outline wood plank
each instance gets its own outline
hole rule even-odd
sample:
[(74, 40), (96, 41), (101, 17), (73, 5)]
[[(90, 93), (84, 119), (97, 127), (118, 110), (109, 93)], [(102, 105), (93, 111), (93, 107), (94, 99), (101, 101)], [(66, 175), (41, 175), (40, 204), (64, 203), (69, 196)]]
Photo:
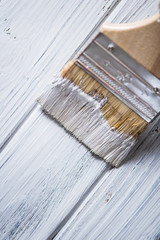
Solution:
[(83, 239), (101, 240), (108, 239), (114, 239), (118, 240), (125, 239), (139, 240), (150, 239), (159, 239), (160, 233), (159, 231), (160, 227), (160, 179), (159, 175), (160, 169), (160, 163), (159, 158), (160, 154), (160, 150), (159, 146), (160, 142), (160, 134), (154, 133), (158, 136), (152, 145), (149, 144), (149, 136), (139, 150), (130, 162), (118, 169), (113, 169), (107, 172), (101, 181), (102, 185), (97, 185), (73, 216), (56, 237), (56, 240), (61, 239), (65, 240), (76, 239), (76, 240)]
[(72, 0), (67, 1), (59, 0), (52, 1), (34, 0), (29, 2), (26, 0), (17, 0), (13, 1), (0, 1), (0, 44), (1, 48), (0, 63), (0, 79), (1, 83), (0, 88), (0, 147), (4, 144), (14, 132), (17, 127), (23, 120), (27, 112), (31, 111), (32, 106), (40, 92), (47, 83), (52, 81), (53, 75), (59, 71), (96, 24), (103, 16), (109, 14), (119, 0), (109, 1), (88, 1), (77, 0), (73, 2)]
[(114, 11), (107, 19), (107, 21), (116, 23), (131, 22), (141, 20), (153, 15), (158, 12), (158, 5), (157, 1), (147, 1), (143, 0), (139, 2), (135, 1), (132, 1), (124, 0), (120, 2), (118, 6)]
[[(115, 234), (119, 231), (125, 229), (121, 228), (121, 222), (125, 225), (129, 221), (135, 225), (135, 220), (139, 221), (136, 216), (138, 209), (143, 212), (143, 208), (151, 209), (151, 217), (148, 221), (148, 226), (155, 220), (159, 212), (158, 205), (152, 205), (152, 200), (157, 201), (159, 197), (158, 187), (159, 155), (160, 134), (153, 130), (152, 136), (154, 143), (151, 147), (151, 140), (149, 137), (139, 149), (134, 157), (117, 169), (111, 169), (102, 161), (93, 156), (87, 149), (55, 122), (46, 117), (38, 107), (30, 116), (4, 150), (1, 154), (0, 167), (0, 235), (2, 239), (45, 239), (50, 236), (54, 236), (66, 223), (65, 227), (56, 238), (65, 239), (74, 239), (78, 232), (79, 239), (88, 239), (89, 235), (85, 238), (84, 236), (93, 232), (93, 226), (95, 230), (93, 237), (101, 233), (105, 228), (105, 224), (109, 224), (108, 229)], [(117, 228), (113, 231), (115, 224), (114, 215), (117, 211)], [(111, 229), (110, 222), (110, 216), (114, 223)], [(145, 210), (141, 216), (145, 216), (148, 210)], [(154, 224), (156, 234), (157, 227)], [(101, 229), (101, 219), (103, 224)]]
[(45, 116), (38, 107), (31, 115), (1, 154), (0, 167), (0, 233), (1, 239), (45, 239), (61, 222), (77, 203), (83, 195), (103, 172), (107, 170), (106, 164), (92, 156), (90, 152), (73, 137), (55, 122), (50, 120), (47, 116)]
[[(103, 183), (104, 174), (111, 174), (111, 180), (113, 173), (118, 176), (119, 172), (115, 168), (115, 172), (109, 171), (105, 163), (97, 159), (90, 154), (88, 150), (67, 133), (57, 124), (49, 119), (37, 108), (31, 114), (29, 118), (20, 126), (17, 132), (3, 151), (0, 156), (1, 160), (0, 179), (1, 183), (0, 190), (1, 193), (0, 198), (0, 236), (4, 239), (44, 239), (52, 233), (56, 233), (62, 226), (74, 213), (79, 206), (83, 207), (83, 199), (87, 199), (94, 190)], [(21, 111), (26, 113), (29, 105), (33, 103), (28, 96), (30, 89), (33, 96), (34, 86), (41, 80), (48, 81), (50, 76), (52, 75), (53, 61), (56, 61), (56, 57), (51, 62), (50, 67), (46, 68), (40, 77), (36, 79), (36, 81), (29, 89), (25, 86), (22, 92), (25, 94), (26, 100), (22, 101), (15, 111), (17, 119), (11, 117), (12, 126), (8, 125), (11, 130), (14, 124), (13, 119), (15, 120), (15, 125), (18, 120)], [(125, 168), (120, 168), (122, 172), (129, 174), (142, 158), (138, 154), (136, 158), (125, 164)], [(55, 47), (51, 51), (51, 47), (47, 54), (52, 57)], [(49, 57), (45, 55), (46, 59), (42, 57), (40, 61), (44, 60), (42, 66)], [(40, 68), (37, 66), (37, 72), (32, 78), (33, 81)], [(15, 2), (14, 9), (18, 6), (19, 2)], [(145, 146), (148, 147), (150, 143), (148, 141)], [(23, 95), (20, 91), (18, 97)], [(8, 113), (11, 108), (8, 106)], [(41, 76), (46, 76), (45, 80)], [(56, 64), (58, 69), (59, 63)], [(115, 181), (115, 185), (119, 184)]]

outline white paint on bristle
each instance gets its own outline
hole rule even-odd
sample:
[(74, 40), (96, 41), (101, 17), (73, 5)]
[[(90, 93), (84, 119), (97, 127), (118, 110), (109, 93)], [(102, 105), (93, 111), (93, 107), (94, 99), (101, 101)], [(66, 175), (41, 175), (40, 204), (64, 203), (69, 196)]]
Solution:
[(135, 144), (135, 139), (131, 136), (121, 132), (116, 131), (113, 127), (109, 126), (101, 111), (101, 108), (104, 103), (104, 99), (100, 101), (98, 101), (92, 97), (85, 93), (71, 82), (69, 80), (65, 79), (60, 76), (56, 76), (53, 83), (46, 92), (43, 93), (38, 100), (44, 110), (50, 115), (58, 121), (69, 131), (74, 135), (90, 149), (94, 153), (113, 165), (118, 166), (127, 155), (131, 149)]

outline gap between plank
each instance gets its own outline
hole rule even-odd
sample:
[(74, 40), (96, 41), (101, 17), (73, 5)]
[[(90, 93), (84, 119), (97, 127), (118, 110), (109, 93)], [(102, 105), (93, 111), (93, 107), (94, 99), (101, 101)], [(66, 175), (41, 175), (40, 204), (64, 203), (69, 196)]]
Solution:
[[(100, 187), (104, 182), (106, 178), (106, 172), (115, 168), (108, 164), (106, 164), (106, 167), (101, 174), (97, 177), (93, 183), (86, 191), (81, 197), (80, 199), (74, 206), (67, 215), (56, 228), (49, 236), (46, 240), (52, 240), (55, 238), (68, 222), (76, 213), (76, 211), (77, 211), (83, 208), (84, 204), (89, 201), (94, 194)], [(156, 141), (160, 134), (158, 132), (160, 131), (158, 130), (160, 127), (160, 117), (159, 117), (156, 124), (150, 128), (148, 135), (152, 134), (152, 138), (150, 140), (150, 145), (151, 145)], [(129, 157), (131, 160), (132, 158), (135, 154), (135, 152), (141, 151), (140, 146), (144, 144), (145, 138), (138, 146), (133, 149), (136, 151), (132, 151), (123, 163), (124, 164), (127, 162), (125, 161), (129, 161)]]
[(38, 105), (37, 101), (36, 103), (35, 101), (29, 108), (23, 116), (18, 122), (15, 127), (14, 126), (12, 130), (9, 135), (10, 136), (7, 136), (6, 140), (5, 138), (1, 145), (0, 148), (0, 153), (1, 153), (11, 140), (18, 131), (23, 124), (28, 118), (34, 110)]
[(77, 202), (66, 216), (56, 228), (53, 232), (54, 233), (51, 233), (47, 239), (48, 240), (53, 240), (56, 236), (59, 233), (69, 220), (79, 208), (82, 204), (89, 196), (90, 195), (94, 194), (94, 193), (100, 185), (101, 186), (104, 180), (103, 179), (107, 171), (112, 169), (114, 167), (112, 167), (108, 164), (106, 164), (106, 167), (101, 174), (97, 177), (93, 183), (86, 191), (81, 197), (78, 202)]
[[(28, 109), (21, 119), (20, 119), (10, 133), (3, 141), (0, 145), (0, 153), (1, 153), (11, 140), (17, 132), (19, 129), (28, 118), (32, 112), (33, 112), (36, 107), (38, 103), (36, 102), (34, 102)], [(114, 5), (113, 5), (109, 11), (105, 12), (103, 16), (102, 16), (94, 27), (85, 38), (82, 42), (77, 48), (67, 61), (67, 62), (75, 57), (75, 56), (83, 47), (89, 40), (91, 40), (92, 35), (98, 30), (101, 24), (106, 18), (109, 14), (110, 15), (121, 1), (122, 0), (117, 0)], [(65, 62), (64, 66), (66, 64)]]

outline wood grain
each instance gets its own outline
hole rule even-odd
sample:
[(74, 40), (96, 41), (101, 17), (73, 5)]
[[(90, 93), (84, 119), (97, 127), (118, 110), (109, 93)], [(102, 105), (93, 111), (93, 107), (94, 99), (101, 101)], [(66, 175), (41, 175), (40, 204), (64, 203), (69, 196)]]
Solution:
[[(65, 233), (65, 237), (72, 235), (67, 239), (74, 239), (71, 229), (79, 229), (79, 225), (74, 225), (75, 220), (78, 219), (79, 211), (83, 213), (84, 209), (88, 212), (92, 205), (94, 208), (93, 193), (96, 197), (109, 193), (105, 197), (100, 203), (102, 208), (106, 206), (110, 193), (114, 194), (117, 198), (109, 208), (113, 215), (119, 205), (118, 201), (122, 202), (127, 200), (129, 205), (132, 198), (131, 192), (139, 185), (143, 185), (142, 189), (135, 195), (134, 199), (137, 199), (137, 205), (132, 204), (134, 209), (142, 202), (144, 201), (147, 196), (142, 194), (145, 189), (149, 192), (154, 189), (147, 186), (157, 180), (159, 168), (159, 145), (160, 141), (159, 134), (156, 129), (144, 143), (134, 157), (117, 169), (110, 169), (106, 164), (95, 157), (82, 145), (73, 137), (66, 132), (63, 128), (43, 114), (39, 108), (36, 108), (14, 137), (6, 147), (1, 154), (0, 177), (0, 193), (0, 235), (2, 239), (34, 239), (43, 240), (50, 236), (54, 236), (62, 228), (61, 235), (71, 221), (71, 224)], [(159, 198), (158, 188), (154, 193), (156, 199)], [(95, 221), (100, 222), (99, 218), (96, 219), (92, 214), (88, 216), (92, 219), (95, 218)], [(78, 239), (83, 239), (83, 230), (80, 234)], [(145, 181), (141, 181), (140, 176), (144, 176)], [(153, 211), (151, 221), (156, 216)], [(130, 218), (134, 220), (134, 212)], [(122, 218), (125, 223), (125, 218), (122, 213)], [(148, 175), (151, 177), (146, 181)], [(61, 239), (65, 239), (64, 234)], [(150, 145), (153, 140), (153, 146)], [(117, 225), (117, 231), (120, 225)], [(65, 223), (67, 224), (63, 230)], [(122, 188), (123, 184), (126, 187)], [(90, 234), (89, 228), (87, 231)], [(124, 209), (120, 207), (119, 210)], [(96, 213), (100, 218), (102, 217)], [(151, 180), (151, 183), (147, 182)], [(141, 198), (138, 199), (141, 194)], [(147, 204), (151, 205), (146, 201)]]
[[(153, 134), (155, 142), (148, 156), (148, 149), (151, 143), (149, 138), (130, 161), (121, 168), (109, 170), (105, 163), (92, 156), (88, 150), (56, 123), (47, 118), (37, 106), (27, 119), (28, 112), (32, 109), (34, 100), (44, 85), (52, 79), (53, 73), (59, 70), (97, 22), (106, 10), (110, 12), (116, 1), (42, 1), (0, 1), (0, 21), (1, 25), (0, 34), (0, 46), (4, 46), (0, 56), (1, 98), (1, 114), (0, 118), (2, 143), (11, 136), (10, 142), (5, 146), (0, 156), (0, 236), (2, 240), (31, 240), (43, 240), (50, 236), (50, 240), (61, 228), (60, 237), (68, 228), (66, 238), (70, 235), (73, 240), (75, 235), (72, 225), (79, 234), (77, 239), (82, 239), (86, 233), (79, 231), (79, 225), (73, 225), (74, 215), (79, 223), (78, 213), (82, 210), (82, 218), (94, 203), (91, 196), (97, 193), (97, 197), (104, 195), (104, 181), (108, 180), (108, 185), (112, 186), (114, 196), (122, 203), (125, 196), (125, 189), (128, 188), (127, 197), (135, 187), (133, 180), (138, 177), (136, 181), (141, 187), (140, 191), (136, 192), (132, 203), (142, 194), (142, 200), (146, 196), (143, 192), (153, 193), (153, 204), (155, 203), (159, 193), (151, 191), (153, 184), (157, 177), (159, 150), (159, 139), (157, 133)], [(122, 0), (109, 17), (111, 21), (121, 22), (144, 17), (155, 12), (155, 1), (126, 1)], [(156, 219), (151, 226), (151, 238), (157, 235)], [(146, 182), (145, 168), (149, 175), (150, 171), (154, 177), (151, 183)], [(152, 201), (146, 201), (143, 207), (152, 210)], [(133, 214), (130, 220), (133, 224), (132, 229), (134, 230), (135, 219)], [(115, 210), (114, 204), (109, 207), (112, 214)], [(133, 208), (132, 214), (141, 201), (141, 199)], [(150, 160), (155, 162), (156, 170), (153, 165), (149, 164)], [(152, 214), (152, 220), (156, 217), (157, 212)], [(126, 223), (122, 213), (120, 214), (125, 225)], [(89, 222), (93, 220), (91, 211)], [(98, 232), (98, 228), (94, 230), (95, 236)], [(127, 184), (129, 179), (132, 188)], [(125, 185), (121, 194), (121, 186)], [(109, 195), (103, 201), (108, 201)], [(140, 217), (136, 220), (141, 222)], [(102, 221), (106, 222), (104, 217)], [(156, 172), (155, 177), (154, 168)]]
[(81, 239), (91, 239), (95, 240), (114, 239), (119, 240), (123, 239), (125, 240), (130, 239), (134, 240), (141, 239), (159, 239), (160, 219), (160, 204), (159, 200), (160, 196), (160, 177), (159, 179), (160, 163), (159, 158), (160, 154), (160, 150), (159, 146), (160, 142), (160, 134), (157, 134), (157, 138), (152, 145), (148, 145), (149, 141), (149, 138), (146, 140), (130, 162), (118, 169), (114, 169), (107, 172), (101, 181), (101, 185), (97, 185), (93, 191), (90, 194), (83, 204), (72, 217), (66, 225), (56, 237), (56, 240), (61, 239), (65, 240), (74, 239), (78, 240)]
[(38, 1), (34, 0), (29, 2), (26, 0), (21, 1), (15, 0), (14, 3), (11, 1), (0, 1), (0, 44), (1, 48), (0, 61), (0, 79), (1, 83), (0, 90), (0, 146), (1, 148), (14, 133), (16, 129), (22, 122), (26, 112), (30, 112), (33, 104), (46, 84), (52, 81), (54, 74), (58, 73), (63, 66), (92, 29), (101, 18), (103, 16), (109, 14), (118, 2), (118, 0), (110, 1), (106, 1), (102, 0), (98, 1), (80, 0), (73, 2), (72, 0), (66, 1), (53, 0), (51, 1)]
[[(0, 45), (3, 46), (0, 57), (0, 79), (1, 83), (0, 90), (0, 108), (1, 112), (0, 119), (0, 147), (2, 147), (14, 133), (26, 116), (26, 112), (30, 112), (32, 108), (32, 104), (47, 83), (52, 81), (53, 74), (57, 73), (68, 60), (72, 54), (103, 15), (108, 14), (108, 21), (117, 22), (126, 22), (134, 20), (141, 19), (154, 14), (157, 10), (157, 4), (155, 0), (130, 1), (122, 0), (106, 1), (102, 0), (98, 1), (77, 1), (73, 4), (71, 0), (66, 2), (60, 1), (51, 1), (47, 2), (34, 0), (29, 3), (25, 0), (21, 1), (0, 1)], [(118, 2), (118, 8), (115, 9), (111, 15), (109, 14)]]
[(27, 239), (25, 240), (33, 239), (44, 240), (54, 231), (61, 222), (69, 213), (88, 189), (104, 171), (108, 171), (105, 163), (97, 159), (82, 145), (55, 122), (43, 114), (40, 108), (37, 108), (30, 116), (1, 154), (0, 169), (0, 233), (1, 239)]

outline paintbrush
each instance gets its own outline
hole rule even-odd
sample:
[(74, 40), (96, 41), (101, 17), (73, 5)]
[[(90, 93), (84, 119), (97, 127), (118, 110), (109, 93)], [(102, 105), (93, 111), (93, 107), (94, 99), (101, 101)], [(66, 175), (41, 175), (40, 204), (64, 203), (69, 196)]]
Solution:
[(60, 123), (94, 153), (107, 162), (114, 166), (118, 166), (125, 158), (133, 147), (142, 137), (147, 130), (149, 125), (155, 123), (160, 111), (160, 32), (159, 13), (149, 18), (135, 23), (119, 24), (107, 24), (105, 23), (101, 26), (100, 31), (81, 53), (75, 59), (71, 61), (62, 69), (61, 74), (54, 78), (52, 86), (39, 97), (38, 101), (46, 112)]

